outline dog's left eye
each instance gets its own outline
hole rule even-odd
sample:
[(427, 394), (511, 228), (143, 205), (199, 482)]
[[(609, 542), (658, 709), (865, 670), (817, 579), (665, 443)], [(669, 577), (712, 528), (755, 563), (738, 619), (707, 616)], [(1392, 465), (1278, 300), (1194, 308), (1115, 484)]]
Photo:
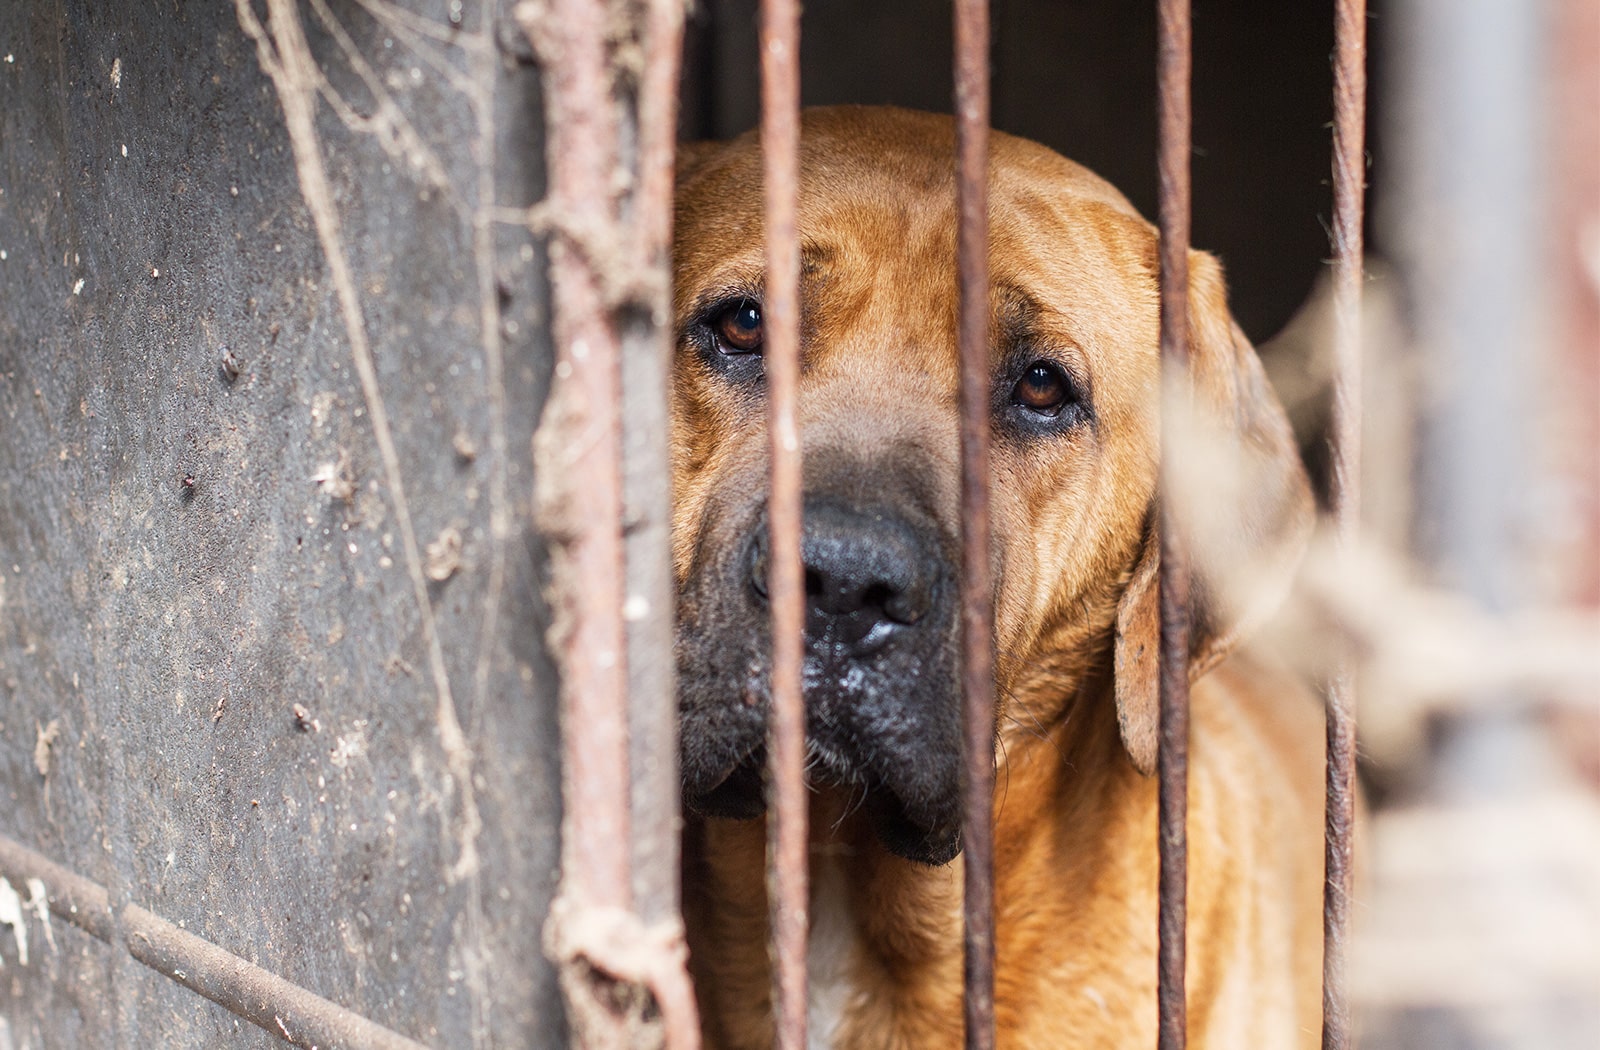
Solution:
[(1070, 382), (1057, 366), (1048, 362), (1038, 361), (1030, 365), (1013, 388), (1011, 399), (1013, 404), (1043, 416), (1057, 417), (1073, 396)]
[(726, 309), (716, 316), (712, 324), (719, 350), (726, 354), (748, 354), (757, 352), (762, 348), (763, 336), (762, 318), (760, 306), (752, 300), (745, 299)]

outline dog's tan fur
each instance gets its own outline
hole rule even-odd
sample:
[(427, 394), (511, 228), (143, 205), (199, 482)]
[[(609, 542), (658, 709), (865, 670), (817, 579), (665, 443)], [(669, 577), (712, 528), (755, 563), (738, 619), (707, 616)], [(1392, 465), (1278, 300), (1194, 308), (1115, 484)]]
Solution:
[[(1045, 307), (1040, 321), (1090, 375), (1097, 423), (1065, 442), (996, 441), (993, 461), (999, 711), (995, 813), (997, 1023), (1000, 1047), (1142, 1047), (1155, 1045), (1156, 871), (1153, 656), (1154, 549), (1149, 530), (1156, 482), (1158, 345), (1156, 234), (1117, 191), (1089, 172), (1032, 143), (997, 134), (991, 139), (990, 262), (997, 304), (1019, 288)], [(1191, 1046), (1234, 1049), (1316, 1045), (1320, 1013), (1320, 711), (1303, 686), (1235, 647), (1257, 608), (1224, 602), (1219, 581), (1202, 579), (1197, 600), (1189, 825), (1188, 997)], [(958, 521), (952, 128), (948, 118), (892, 110), (848, 108), (808, 112), (804, 125), (800, 230), (808, 248), (800, 417), (805, 451), (911, 443), (922, 450), (949, 521)], [(922, 1049), (961, 1046), (961, 860), (934, 868), (888, 854), (836, 790), (822, 790), (813, 801), (815, 883), (848, 899), (816, 902), (814, 913), (841, 905), (853, 925), (842, 971), (813, 979), (843, 987), (833, 1046)], [(1290, 435), (1251, 349), (1228, 315), (1220, 269), (1207, 255), (1191, 253), (1191, 336), (1196, 397), (1235, 440), (1248, 475), (1232, 535), (1280, 576), (1303, 536), (1311, 505)], [(686, 840), (686, 913), (708, 1047), (765, 1048), (772, 1044), (763, 877), (763, 821), (692, 820)], [(760, 498), (759, 487), (766, 440), (760, 414), (734, 411), (716, 382), (684, 350), (674, 378), (675, 564), (681, 582), (724, 500)], [(702, 293), (763, 271), (759, 143), (749, 135), (725, 147), (695, 150), (679, 169), (675, 305), (683, 325)]]

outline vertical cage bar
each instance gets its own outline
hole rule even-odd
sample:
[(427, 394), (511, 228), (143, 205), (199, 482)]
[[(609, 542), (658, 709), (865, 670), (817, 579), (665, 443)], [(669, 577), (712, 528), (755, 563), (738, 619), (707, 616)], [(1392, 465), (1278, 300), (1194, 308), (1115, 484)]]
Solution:
[(624, 477), (624, 503), (629, 527), (624, 537), (627, 566), (627, 679), (634, 731), (632, 803), (635, 911), (646, 929), (658, 931), (661, 950), (647, 980), (659, 1012), (666, 1050), (698, 1050), (700, 1043), (698, 1009), (683, 947), (679, 886), (680, 804), (674, 635), (674, 595), (670, 551), (671, 503), (667, 392), (673, 346), (670, 274), (679, 81), (685, 8), (681, 0), (648, 0), (643, 20), (645, 58), (635, 97), (638, 127), (637, 188), (633, 200), (633, 222), (641, 266), (645, 311), (628, 314), (623, 346), (626, 465), (638, 466)]
[[(1186, 1044), (1186, 1003), (1185, 999), (1188, 751), (1189, 735), (1189, 586), (1187, 557), (1172, 498), (1161, 499), (1160, 629), (1159, 844), (1158, 1050), (1181, 1050)], [(1158, 80), (1159, 99), (1160, 346), (1163, 366), (1161, 476), (1163, 493), (1176, 491), (1172, 422), (1188, 419), (1188, 247), (1190, 239), (1191, 15), (1189, 0), (1159, 0)]]
[[(561, 647), (564, 792), (563, 892), (575, 905), (632, 908), (630, 799), (623, 606), (622, 492), (620, 446), (620, 342), (601, 276), (582, 249), (557, 235), (550, 246), (557, 364), (551, 399), (563, 412), (547, 412), (547, 420), (561, 419), (564, 476), (584, 480), (562, 489), (565, 557), (571, 577), (584, 583), (565, 590), (571, 620)], [(548, 69), (550, 199), (558, 202), (571, 230), (605, 228), (615, 221), (611, 201), (593, 187), (611, 184), (617, 163), (615, 114), (606, 49), (606, 5), (598, 0), (554, 0), (549, 18), (536, 23), (529, 13), (523, 27), (560, 57)]]
[(632, 729), (633, 886), (638, 914), (644, 922), (676, 921), (679, 907), (678, 871), (680, 778), (677, 766), (677, 711), (674, 652), (674, 596), (670, 552), (671, 499), (667, 391), (673, 344), (670, 305), (670, 240), (672, 224), (678, 71), (684, 8), (679, 0), (649, 0), (640, 24), (644, 55), (636, 98), (638, 131), (637, 188), (632, 198), (634, 239), (641, 274), (642, 309), (622, 314), (624, 476), (626, 596), (627, 683)]
[(767, 263), (763, 319), (771, 462), (769, 591), (772, 621), (771, 707), (769, 715), (768, 874), (774, 981), (776, 1045), (780, 1050), (804, 1050), (806, 1043), (808, 900), (808, 802), (804, 778), (805, 730), (801, 675), (804, 637), (803, 579), (801, 557), (802, 508), (800, 447), (796, 416), (796, 395), (799, 373), (800, 248), (797, 221), (799, 168), (799, 10), (796, 0), (763, 0), (761, 32), (762, 129)]
[[(1382, 229), (1385, 251), (1404, 283), (1408, 345), (1427, 381), (1418, 412), (1413, 537), (1426, 575), (1490, 618), (1521, 618), (1542, 588), (1534, 557), (1543, 527), (1564, 515), (1548, 511), (1551, 476), (1534, 428), (1550, 418), (1549, 394), (1572, 383), (1550, 369), (1547, 197), (1552, 134), (1567, 140), (1574, 129), (1550, 121), (1551, 5), (1510, 0), (1409, 0), (1385, 7), (1389, 143)], [(1591, 1012), (1572, 1010), (1571, 986), (1560, 980), (1528, 980), (1518, 947), (1533, 927), (1560, 930), (1582, 912), (1557, 890), (1555, 854), (1527, 847), (1526, 832), (1536, 827), (1549, 842), (1570, 838), (1539, 801), (1559, 797), (1565, 773), (1529, 683), (1491, 675), (1429, 721), (1428, 761), (1416, 782), (1438, 810), (1434, 855), (1451, 859), (1428, 873), (1452, 907), (1413, 909), (1415, 943), (1455, 946), (1463, 921), (1470, 922), (1477, 951), (1449, 953), (1453, 981), (1425, 987), (1405, 1005), (1432, 998), (1444, 1024), (1498, 1050), (1590, 1048), (1600, 1044)], [(1424, 884), (1418, 872), (1379, 881), (1374, 893), (1407, 902), (1406, 889)], [(1478, 996), (1443, 998), (1445, 988), (1493, 988), (1493, 1006)], [(1520, 820), (1495, 820), (1512, 798), (1525, 806)], [(1485, 427), (1485, 405), (1493, 405), (1493, 425)]]
[[(549, 243), (557, 363), (550, 397), (535, 438), (540, 527), (550, 541), (552, 584), (563, 613), (552, 635), (562, 676), (563, 798), (562, 885), (545, 930), (546, 949), (562, 963), (562, 988), (585, 1047), (631, 1046), (641, 1037), (636, 997), (615, 994), (614, 983), (645, 985), (655, 1000), (657, 1029), (668, 1050), (696, 1050), (700, 1031), (677, 908), (677, 775), (673, 761), (676, 711), (671, 671), (670, 494), (665, 484), (666, 370), (670, 354), (670, 240), (677, 71), (683, 8), (672, 0), (647, 0), (637, 20), (619, 26), (605, 0), (550, 0), (549, 4), (519, 3), (512, 12), (545, 67), (550, 211), (561, 216)], [(637, 83), (619, 89), (617, 30), (636, 34), (644, 60)], [(622, 285), (613, 269), (598, 263), (587, 239), (627, 246), (624, 270), (641, 278)], [(658, 466), (654, 479), (624, 470), (624, 444)], [(632, 193), (613, 194), (619, 170), (636, 173)], [(636, 382), (631, 394), (622, 383), (624, 359)], [(631, 761), (633, 734), (638, 733), (642, 761)], [(624, 537), (625, 508), (638, 527)]]
[[(1341, 552), (1347, 552), (1357, 536), (1360, 515), (1361, 409), (1361, 298), (1365, 162), (1366, 0), (1337, 0), (1335, 15), (1332, 248), (1334, 253), (1335, 365), (1330, 495)], [(1353, 879), (1352, 846), (1355, 800), (1354, 676), (1347, 652), (1341, 652), (1327, 691), (1327, 736), (1322, 1047), (1326, 1050), (1346, 1050), (1350, 1043), (1350, 1023), (1344, 971)]]
[(962, 603), (964, 755), (964, 973), (966, 1046), (971, 1050), (990, 1050), (994, 1045), (993, 816), (995, 704), (989, 490), (989, 282), (987, 234), (987, 158), (990, 114), (989, 69), (989, 14), (987, 0), (957, 0), (955, 12), (955, 98), (957, 119), (959, 326), (963, 549)]

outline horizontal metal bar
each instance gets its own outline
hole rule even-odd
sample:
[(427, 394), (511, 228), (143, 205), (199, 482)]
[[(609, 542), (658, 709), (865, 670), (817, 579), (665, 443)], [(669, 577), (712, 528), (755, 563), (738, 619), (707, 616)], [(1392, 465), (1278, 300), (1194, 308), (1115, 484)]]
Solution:
[(306, 1050), (347, 1047), (353, 1050), (426, 1050), (423, 1045), (317, 995), (164, 920), (144, 908), (131, 904), (114, 911), (107, 888), (72, 872), (4, 835), (0, 835), (0, 875), (19, 884), (35, 878), (45, 885), (50, 913), (115, 947), (120, 942), (133, 958), (278, 1038)]

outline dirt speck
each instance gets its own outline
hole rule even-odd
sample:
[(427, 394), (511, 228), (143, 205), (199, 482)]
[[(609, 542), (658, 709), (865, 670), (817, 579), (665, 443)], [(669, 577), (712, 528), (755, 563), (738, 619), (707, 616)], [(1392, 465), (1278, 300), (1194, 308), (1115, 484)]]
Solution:
[(340, 736), (336, 738), (336, 745), (330, 753), (330, 760), (334, 766), (342, 769), (347, 767), (352, 759), (364, 757), (366, 753), (366, 743), (364, 737), (358, 730), (347, 736)]
[(441, 531), (436, 539), (427, 545), (425, 552), (425, 573), (430, 580), (442, 582), (450, 578), (460, 568), (463, 539), (459, 529), (453, 526), (448, 526)]
[(313, 429), (320, 430), (329, 424), (337, 404), (337, 395), (331, 391), (319, 391), (312, 396), (310, 407)]
[(238, 378), (242, 370), (242, 365), (239, 359), (227, 345), (221, 345), (218, 349), (218, 367), (221, 375), (225, 382), (231, 383)]
[(452, 443), (455, 454), (462, 463), (469, 464), (477, 458), (478, 450), (470, 434), (465, 429), (456, 430)]
[(344, 502), (350, 502), (356, 494), (357, 487), (351, 466), (351, 457), (349, 451), (340, 447), (336, 461), (321, 464), (312, 475), (311, 481), (320, 487), (332, 499)]
[(39, 727), (36, 722), (36, 738), (33, 750), (34, 765), (41, 778), (48, 777), (51, 761), (51, 748), (61, 732), (60, 719), (51, 719), (47, 726)]

